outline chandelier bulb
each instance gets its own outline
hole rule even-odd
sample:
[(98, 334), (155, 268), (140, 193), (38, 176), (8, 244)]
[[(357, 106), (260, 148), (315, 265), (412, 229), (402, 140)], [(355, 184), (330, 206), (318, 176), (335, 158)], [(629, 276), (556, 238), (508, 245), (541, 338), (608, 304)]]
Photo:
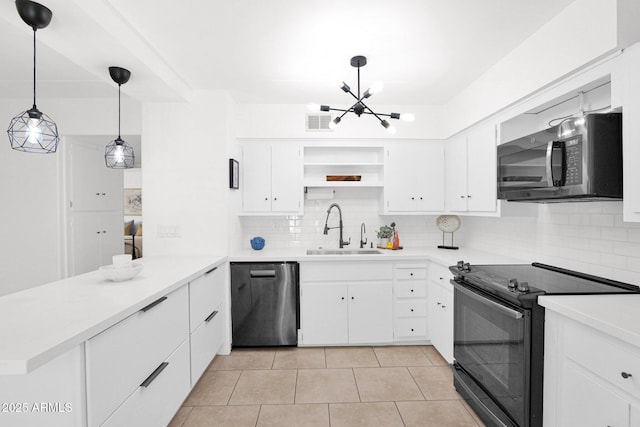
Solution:
[(401, 113), (399, 119), (405, 122), (411, 122), (415, 121), (415, 115), (412, 113)]
[(383, 82), (379, 81), (375, 81), (368, 90), (368, 92), (372, 95), (380, 92), (383, 90), (384, 86)]
[(342, 81), (339, 86), (345, 93), (348, 93), (350, 90), (350, 88), (348, 84), (345, 83), (347, 82)]
[(310, 112), (317, 112), (321, 111), (321, 107), (319, 104), (315, 103), (308, 103), (307, 106), (307, 110)]

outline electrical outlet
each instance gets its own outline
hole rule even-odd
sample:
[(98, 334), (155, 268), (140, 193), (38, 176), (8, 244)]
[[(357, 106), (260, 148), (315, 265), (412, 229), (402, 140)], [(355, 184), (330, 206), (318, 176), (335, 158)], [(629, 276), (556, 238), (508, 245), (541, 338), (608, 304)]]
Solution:
[(157, 229), (157, 233), (158, 237), (176, 238), (181, 236), (180, 231), (180, 226), (175, 224), (158, 224)]

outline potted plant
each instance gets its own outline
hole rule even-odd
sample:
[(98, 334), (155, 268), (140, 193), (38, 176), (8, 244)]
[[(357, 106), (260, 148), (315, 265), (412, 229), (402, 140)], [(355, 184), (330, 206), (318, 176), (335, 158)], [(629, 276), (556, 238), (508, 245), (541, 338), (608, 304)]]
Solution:
[(379, 229), (376, 234), (377, 234), (377, 238), (379, 239), (379, 243), (378, 246), (384, 248), (386, 248), (388, 243), (393, 236), (393, 228), (386, 225), (382, 225)]

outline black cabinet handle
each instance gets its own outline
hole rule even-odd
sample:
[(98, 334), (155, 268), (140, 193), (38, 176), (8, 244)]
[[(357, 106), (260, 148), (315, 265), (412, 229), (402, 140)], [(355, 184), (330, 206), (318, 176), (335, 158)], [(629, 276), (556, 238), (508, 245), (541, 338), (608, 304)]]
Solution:
[(414, 291), (415, 290), (411, 289), (410, 292), (413, 293)]
[(275, 278), (276, 276), (276, 271), (274, 270), (250, 270), (250, 277), (253, 278)]
[(632, 377), (632, 374), (625, 372), (621, 372), (621, 376), (625, 379), (629, 379), (628, 378)]
[(205, 322), (208, 322), (212, 320), (218, 313), (218, 311), (213, 311), (205, 320)]
[(146, 312), (164, 301), (167, 299), (167, 296), (164, 296), (142, 308), (142, 309), (139, 311)]
[(415, 274), (411, 273), (410, 272), (410, 276), (413, 276)]
[(412, 308), (409, 310), (412, 312), (414, 312), (414, 309)]
[(218, 267), (213, 267), (213, 268), (209, 270), (206, 273), (205, 271), (205, 275), (207, 275), (211, 273), (216, 270), (217, 270)]
[(341, 300), (344, 300), (345, 298), (346, 297), (341, 297)]
[(167, 362), (162, 362), (149, 376), (139, 385), (142, 387), (148, 387), (163, 370), (167, 367), (169, 363)]
[(354, 297), (352, 295), (351, 299), (354, 300)]

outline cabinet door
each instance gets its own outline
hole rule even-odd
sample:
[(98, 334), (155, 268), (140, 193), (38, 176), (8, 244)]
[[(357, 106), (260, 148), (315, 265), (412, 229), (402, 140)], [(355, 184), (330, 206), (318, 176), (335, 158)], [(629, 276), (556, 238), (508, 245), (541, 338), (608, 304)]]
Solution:
[(468, 135), (467, 142), (467, 210), (473, 212), (495, 212), (497, 204), (496, 151), (495, 127), (492, 123), (487, 125), (483, 125), (473, 131)]
[(617, 395), (598, 380), (569, 360), (565, 359), (565, 363), (563, 363), (562, 388), (560, 400), (558, 426), (629, 426), (629, 403)]
[(362, 283), (362, 284), (349, 284), (349, 323), (349, 343), (374, 343), (391, 342), (393, 338), (392, 283)]
[(384, 188), (385, 208), (387, 212), (435, 212), (444, 210), (444, 149), (441, 142), (427, 141), (426, 142), (396, 143), (387, 147), (387, 157), (385, 165), (385, 184)]
[(72, 210), (77, 211), (115, 210), (122, 211), (123, 207), (122, 199), (123, 179), (123, 170), (110, 169), (105, 166), (104, 159), (104, 146), (93, 145), (78, 143), (72, 143), (70, 149), (70, 173)]
[(446, 142), (445, 147), (445, 208), (450, 211), (467, 211), (467, 144), (465, 136), (452, 139)]
[[(100, 235), (99, 244), (100, 248), (98, 261), (101, 266), (112, 264), (112, 255), (123, 254), (124, 252), (123, 218), (122, 213), (106, 213), (100, 215)], [(78, 252), (78, 247), (73, 249)]]
[(348, 336), (347, 297), (348, 292), (346, 284), (336, 283), (322, 284), (311, 284), (302, 286), (301, 305), (303, 336), (303, 341), (305, 345), (316, 344), (348, 344)]
[(273, 212), (287, 212), (296, 213), (301, 212), (303, 197), (303, 170), (301, 152), (301, 148), (294, 144), (278, 143), (272, 145), (271, 158), (272, 162), (271, 171), (271, 208)]
[(451, 364), (453, 360), (453, 292), (444, 288), (436, 282), (430, 281), (428, 285), (428, 316), (429, 336), (432, 344), (445, 359)]
[(78, 213), (73, 215), (71, 222), (72, 262), (72, 275), (77, 275), (98, 269), (100, 266), (100, 239), (101, 231), (99, 215), (87, 213)]
[(257, 143), (243, 147), (243, 162), (240, 166), (242, 171), (242, 179), (240, 183), (240, 187), (243, 195), (243, 208), (244, 212), (271, 212), (271, 148), (270, 144), (261, 144)]
[(637, 188), (637, 184), (640, 180), (640, 170), (637, 166), (637, 160), (640, 156), (640, 126), (637, 125), (640, 118), (640, 43), (625, 49), (622, 57), (623, 71), (622, 93), (624, 114), (623, 127), (623, 207), (624, 221), (633, 222), (640, 222), (640, 193)]

